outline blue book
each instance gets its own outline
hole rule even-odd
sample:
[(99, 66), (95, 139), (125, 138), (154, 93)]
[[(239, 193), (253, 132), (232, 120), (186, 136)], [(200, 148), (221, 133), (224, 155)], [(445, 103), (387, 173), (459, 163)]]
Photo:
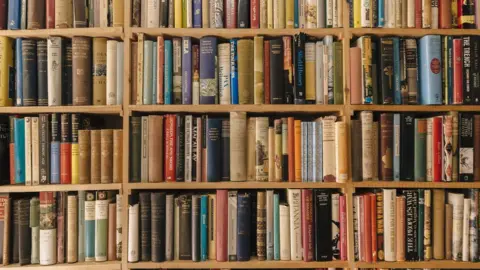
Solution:
[(206, 156), (207, 166), (207, 182), (215, 182), (220, 181), (221, 177), (221, 171), (222, 159), (221, 135), (222, 125), (222, 118), (207, 118), (206, 122), (206, 144), (207, 152)]
[(380, 28), (384, 27), (385, 23), (385, 15), (384, 11), (385, 9), (385, 5), (384, 0), (377, 0), (378, 20), (378, 26), (376, 26)]
[(15, 131), (14, 132), (14, 142), (15, 168), (15, 184), (25, 184), (25, 122), (23, 118), (15, 118), (14, 127)]
[(279, 212), (279, 194), (275, 192), (273, 199), (273, 214), (274, 234), (274, 260), (280, 260), (280, 229), (279, 225), (280, 221)]
[(196, 28), (202, 28), (202, 0), (193, 0), (193, 13), (194, 11), (193, 18), (193, 27)]
[(51, 164), (50, 171), (51, 174), (50, 179), (51, 184), (60, 184), (60, 135), (59, 114), (52, 114), (51, 119), (51, 128), (50, 159), (50, 166)]
[(420, 83), (420, 104), (427, 105), (442, 105), (442, 81), (441, 68), (442, 64), (441, 45), (441, 37), (438, 35), (428, 35), (421, 38), (419, 42), (419, 77), (421, 78)]
[(200, 39), (200, 104), (218, 104), (218, 84), (216, 70), (217, 72), (217, 38), (215, 37), (208, 36)]
[[(96, 223), (95, 216), (95, 207), (96, 203), (95, 198), (95, 192), (91, 191), (87, 191), (86, 193), (84, 205), (85, 205), (85, 220), (84, 224), (85, 234), (84, 232), (85, 241), (84, 239), (85, 255), (86, 261), (96, 260), (95, 259), (95, 221)], [(133, 199), (128, 198), (131, 200)]]
[(16, 82), (16, 96), (15, 105), (18, 106), (22, 106), (23, 104), (23, 67), (22, 46), (22, 38), (17, 38), (16, 41), (15, 54)]
[(315, 145), (316, 148), (315, 153), (315, 163), (314, 163), (316, 168), (314, 178), (314, 182), (323, 182), (323, 125), (321, 121), (322, 120), (316, 120), (316, 124), (315, 129), (316, 127)]
[(208, 259), (208, 195), (203, 195), (201, 196), (200, 207), (200, 256), (201, 261), (207, 261)]
[(237, 199), (237, 254), (237, 261), (249, 261), (251, 253), (250, 251), (251, 231), (251, 203), (250, 194), (247, 192), (243, 193), (239, 193)]
[(152, 82), (153, 80), (152, 87), (152, 104), (157, 104), (157, 74), (157, 57), (158, 59), (157, 52), (157, 42), (153, 42), (153, 63)]
[(144, 67), (143, 78), (143, 104), (145, 105), (152, 104), (153, 92), (153, 41), (149, 40), (145, 40), (144, 43), (144, 56), (143, 63)]
[(401, 75), (400, 60), (400, 41), (398, 37), (394, 37), (392, 38), (393, 44), (393, 60), (394, 58), (393, 64), (394, 74), (393, 72), (394, 80), (393, 90), (394, 92), (394, 104), (402, 104), (401, 87), (401, 83), (400, 79)]
[(294, 0), (294, 28), (299, 28), (299, 0)]
[(393, 154), (393, 178), (396, 182), (400, 180), (400, 139), (401, 132), (400, 130), (401, 114), (399, 113), (395, 113), (394, 116), (393, 131), (394, 129), (393, 140), (393, 145), (394, 143), (393, 149), (394, 153)]
[(192, 104), (192, 48), (191, 37), (183, 37), (182, 60), (182, 104)]
[(237, 47), (237, 43), (238, 39), (234, 39), (236, 38), (230, 40), (231, 55), (230, 56), (231, 61), (230, 70), (230, 77), (231, 97), (231, 104), (239, 104), (238, 87), (238, 62)]
[(173, 96), (173, 59), (172, 55), (173, 51), (172, 42), (171, 40), (165, 40), (164, 43), (164, 104), (169, 105), (167, 104), (172, 104)]
[(17, 30), (21, 28), (21, 0), (9, 0), (8, 3), (8, 29), (13, 30)]

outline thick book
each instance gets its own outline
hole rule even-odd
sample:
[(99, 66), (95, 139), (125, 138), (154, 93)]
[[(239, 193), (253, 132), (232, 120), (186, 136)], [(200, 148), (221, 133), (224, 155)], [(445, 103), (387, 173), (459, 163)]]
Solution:
[(332, 246), (330, 241), (326, 241), (322, 239), (331, 239), (332, 231), (331, 219), (332, 215), (331, 200), (331, 193), (327, 190), (313, 189), (313, 199), (315, 235), (314, 236), (315, 250), (314, 259), (317, 261), (328, 261), (332, 260)]
[(254, 100), (254, 44), (253, 40), (245, 39), (241, 39), (237, 41), (237, 48), (238, 72), (237, 71), (238, 79), (238, 104), (252, 104)]
[(284, 76), (283, 65), (284, 60), (283, 51), (283, 42), (282, 38), (270, 40), (270, 78), (271, 100), (271, 104), (285, 104)]
[(204, 37), (200, 39), (200, 104), (218, 104), (218, 93), (217, 70), (216, 58), (217, 52), (217, 37)]
[(419, 77), (423, 79), (420, 81), (420, 103), (424, 105), (429, 105), (442, 104), (441, 69), (442, 64), (441, 47), (441, 38), (437, 35), (427, 35), (419, 39)]
[(468, 113), (460, 113), (459, 116), (459, 137), (458, 141), (459, 145), (459, 158), (460, 162), (459, 167), (459, 181), (464, 182), (469, 182), (474, 181), (473, 177), (474, 161), (474, 128), (473, 115)]
[(151, 261), (151, 238), (152, 240), (151, 231), (151, 227), (152, 223), (151, 218), (152, 218), (151, 207), (151, 192), (139, 192), (140, 214), (140, 261)]
[(181, 235), (179, 249), (179, 260), (192, 260), (192, 244), (191, 240), (192, 230), (191, 231), (192, 225), (192, 200), (191, 195), (179, 195), (180, 215), (180, 225), (179, 230)]

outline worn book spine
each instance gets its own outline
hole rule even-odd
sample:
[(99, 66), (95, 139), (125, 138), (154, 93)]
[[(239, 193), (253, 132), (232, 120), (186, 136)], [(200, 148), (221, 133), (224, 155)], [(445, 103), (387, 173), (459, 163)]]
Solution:
[(218, 69), (219, 91), (219, 100), (220, 104), (230, 104), (231, 102), (230, 72), (231, 74), (230, 67), (230, 43), (223, 43), (218, 45)]
[(25, 130), (24, 134), (25, 148), (25, 154), (24, 152), (25, 158), (25, 183), (28, 187), (28, 185), (32, 185), (32, 117), (26, 117), (24, 118), (25, 122)]
[(116, 231), (115, 235), (116, 243), (115, 241), (116, 260), (121, 260), (122, 254), (122, 223), (123, 217), (122, 212), (123, 214), (123, 209), (122, 204), (123, 206), (123, 200), (122, 202), (123, 195), (121, 194), (116, 194), (116, 209), (115, 207), (116, 212), (115, 231)]
[(473, 181), (474, 155), (473, 129), (474, 125), (473, 120), (473, 116), (468, 113), (463, 113), (459, 115), (459, 133), (459, 159), (461, 162), (461, 166), (459, 166), (459, 181), (464, 182), (469, 182)]
[(107, 69), (107, 38), (93, 38), (93, 71), (92, 69), (93, 75), (93, 85), (92, 91), (93, 105), (106, 105), (106, 91)]
[(406, 200), (404, 196), (396, 196), (396, 212), (395, 210), (396, 219), (395, 232), (396, 236), (396, 261), (405, 261), (405, 244), (407, 240), (405, 235), (406, 229), (405, 210)]
[(67, 197), (67, 215), (66, 219), (67, 229), (67, 240), (66, 238), (67, 245), (66, 256), (67, 258), (66, 263), (72, 263), (77, 262), (78, 258), (78, 241), (77, 243), (78, 237), (78, 205), (77, 196), (74, 194), (69, 194)]
[(36, 40), (30, 40), (24, 39), (21, 44), (21, 48), (16, 48), (21, 50), (21, 58), (23, 71), (17, 71), (22, 75), (22, 79), (23, 83), (19, 86), (23, 86), (23, 89), (16, 89), (23, 92), (23, 97), (22, 104), (25, 106), (36, 106), (38, 97), (37, 96), (37, 57)]
[(55, 1), (55, 28), (72, 28), (73, 24), (73, 7), (72, 0), (58, 0), (60, 1)]
[(57, 224), (57, 263), (65, 263), (66, 247), (66, 240), (67, 234), (66, 228), (67, 218), (66, 214), (67, 206), (67, 192), (58, 192), (56, 198), (56, 202), (57, 208), (56, 206), (57, 218), (56, 220)]
[[(92, 70), (92, 59), (91, 55), (92, 51), (91, 38), (87, 37), (72, 37), (72, 64), (73, 104), (76, 105), (92, 105), (92, 93), (89, 92), (92, 87), (92, 71), (95, 71), (94, 76), (95, 78), (97, 75), (97, 70)], [(106, 47), (105, 49), (105, 55), (106, 53)], [(94, 57), (96, 54), (94, 52)], [(106, 39), (105, 44), (106, 46)]]
[(252, 40), (242, 39), (237, 41), (237, 53), (238, 67), (237, 71), (238, 79), (238, 104), (253, 104), (254, 100), (254, 43)]
[(269, 177), (269, 172), (270, 171), (266, 170), (269, 161), (268, 159), (269, 155), (268, 150), (269, 150), (268, 145), (269, 145), (268, 138), (268, 117), (255, 117), (255, 140), (257, 144), (265, 150), (262, 152), (256, 151), (256, 161), (255, 166), (256, 170), (255, 177), (256, 181), (268, 181)]
[(121, 129), (114, 129), (113, 132), (113, 145), (112, 164), (113, 162), (112, 169), (112, 182), (115, 183), (120, 183), (122, 182), (123, 170), (123, 164), (122, 166), (123, 160), (123, 130)]
[[(177, 38), (174, 38), (172, 44), (173, 42), (173, 95), (172, 104), (182, 104), (182, 43), (181, 39)], [(145, 82), (142, 83), (145, 84)]]
[(166, 194), (162, 192), (152, 192), (151, 195), (151, 257), (152, 261), (157, 262), (161, 262), (165, 260), (165, 226)]
[(117, 54), (117, 47), (118, 41), (114, 40), (108, 40), (106, 43), (106, 69), (105, 73), (106, 77), (106, 105), (116, 105), (117, 101), (117, 61), (118, 61)]
[(48, 87), (47, 64), (48, 66), (47, 57), (47, 40), (38, 40), (36, 45), (37, 63), (37, 87), (38, 91), (37, 95), (38, 99), (38, 106), (48, 106)]
[(463, 232), (464, 206), (464, 195), (459, 193), (448, 193), (448, 203), (452, 205), (453, 210), (452, 243), (452, 259), (455, 261), (461, 261), (463, 256), (462, 252), (463, 248), (463, 235), (462, 230)]
[(101, 130), (91, 130), (90, 133), (90, 182), (93, 184), (97, 184), (101, 183)]
[(150, 192), (139, 192), (140, 212), (140, 260), (143, 261), (150, 261), (151, 259), (151, 200), (151, 196)]
[(139, 228), (140, 230), (139, 221), (140, 216), (139, 209), (139, 201), (138, 194), (133, 193), (129, 196), (128, 215), (128, 245), (128, 253), (127, 251), (128, 256), (127, 261), (130, 262), (138, 262), (140, 253), (139, 240)]
[(31, 262), (31, 231), (29, 227), (30, 217), (30, 200), (26, 199), (20, 199), (18, 206), (18, 236), (19, 246), (18, 244), (19, 252), (19, 262), (20, 266), (30, 264)]
[(108, 235), (107, 254), (107, 258), (110, 262), (116, 260), (116, 204), (114, 201), (113, 203), (109, 203), (108, 208)]
[(11, 207), (12, 201), (10, 197), (6, 195), (6, 197), (3, 203), (4, 203), (4, 227), (3, 234), (2, 255), (2, 265), (5, 265), (4, 266), (9, 264), (10, 252), (10, 245), (11, 239), (10, 241), (11, 221)]
[(346, 122), (342, 121), (338, 122), (335, 122), (335, 128), (334, 126), (335, 136), (335, 141), (334, 139), (335, 147), (336, 169), (335, 174), (337, 182), (341, 183), (345, 183), (348, 178), (348, 167), (347, 146), (347, 129)]
[(71, 120), (70, 114), (61, 114), (60, 135), (61, 139), (60, 144), (60, 182), (63, 184), (72, 184), (71, 158), (72, 160), (71, 145), (71, 123), (70, 118)]
[(101, 151), (101, 156), (100, 160), (101, 164), (101, 177), (100, 181), (103, 185), (103, 183), (113, 183), (113, 129), (103, 129), (100, 131)]
[(75, 28), (79, 28), (88, 27), (88, 17), (87, 12), (88, 14), (88, 8), (86, 0), (73, 0), (73, 27)]
[(393, 114), (383, 113), (385, 114), (381, 114), (380, 125), (380, 133), (381, 139), (380, 143), (381, 147), (381, 160), (382, 160), (380, 172), (380, 179), (386, 181), (393, 180), (393, 162), (392, 164), (393, 158), (393, 153), (392, 149), (393, 145)]
[(55, 209), (56, 205), (55, 200), (55, 192), (40, 192), (39, 196), (40, 200), (40, 237), (39, 235), (41, 249), (40, 252), (40, 265), (51, 265), (57, 262), (56, 242), (57, 236), (55, 217), (56, 219), (56, 213)]
[(105, 191), (96, 191), (95, 210), (95, 261), (98, 262), (107, 260), (107, 250), (108, 228), (108, 206), (109, 202), (108, 193)]
[(217, 37), (204, 37), (200, 39), (200, 104), (218, 104), (218, 85), (217, 81), (218, 77), (217, 71), (218, 67), (216, 60), (217, 50)]
[(314, 232), (313, 223), (314, 225), (313, 195), (312, 190), (306, 189), (301, 191), (302, 209), (302, 229), (303, 233), (302, 236), (303, 256), (303, 260), (306, 262), (312, 261), (314, 258), (314, 250), (315, 252), (314, 243), (315, 243), (314, 236)]
[[(40, 252), (40, 244), (39, 240), (40, 226), (40, 201), (38, 197), (33, 197), (30, 201), (29, 224), (31, 231), (31, 264), (39, 264), (40, 260), (39, 256)], [(0, 197), (0, 208), (2, 203), (5, 203), (5, 201), (1, 201), (6, 199), (9, 197)], [(5, 208), (4, 210), (5, 205), (3, 205), (3, 209), (3, 214), (5, 214)], [(0, 219), (4, 220), (5, 217), (0, 215)], [(2, 245), (6, 243), (4, 239)], [(7, 226), (4, 222), (3, 226)], [(0, 223), (1, 225), (1, 220)]]
[(237, 191), (228, 191), (228, 199), (227, 222), (227, 249), (228, 261), (236, 261), (237, 259), (237, 202)]
[(86, 192), (84, 191), (78, 191), (78, 218), (77, 216), (78, 222), (78, 248), (77, 246), (78, 252), (78, 262), (84, 262), (85, 260), (85, 196)]
[(384, 230), (384, 250), (385, 254), (384, 261), (396, 261), (396, 247), (395, 249), (396, 241), (396, 225), (395, 227), (396, 218), (395, 211), (396, 207), (396, 203), (395, 199), (396, 189), (384, 189), (383, 192), (384, 206), (383, 204)]
[(62, 49), (63, 60), (62, 65), (61, 71), (62, 81), (62, 91), (63, 89), (62, 98), (62, 105), (73, 105), (73, 87), (72, 82), (73, 84), (72, 73), (72, 45), (71, 40), (65, 39)]
[(256, 248), (256, 253), (258, 260), (266, 260), (266, 192), (262, 191), (257, 191), (256, 220), (256, 244), (257, 250)]
[[(264, 70), (264, 38), (261, 36), (255, 36), (254, 39), (254, 104), (264, 104), (265, 100), (264, 74), (268, 70)], [(270, 54), (268, 58), (270, 60)]]
[(95, 218), (96, 214), (95, 197), (95, 192), (86, 191), (85, 196), (85, 200), (84, 204), (85, 210), (85, 243), (84, 241), (85, 249), (85, 261), (95, 261)]
[(48, 61), (47, 65), (48, 71), (48, 106), (57, 106), (62, 105), (62, 78), (61, 74), (62, 52), (62, 38), (58, 37), (49, 37), (47, 47)]

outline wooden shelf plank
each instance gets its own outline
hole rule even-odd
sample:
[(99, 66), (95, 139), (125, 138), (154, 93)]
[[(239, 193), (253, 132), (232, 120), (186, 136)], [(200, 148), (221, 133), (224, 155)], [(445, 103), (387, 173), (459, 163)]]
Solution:
[(383, 111), (390, 112), (388, 111), (397, 112), (437, 112), (460, 111), (480, 111), (480, 105), (350, 105), (350, 109), (353, 111)]
[(349, 31), (353, 36), (369, 35), (386, 36), (402, 36), (421, 37), (427, 35), (450, 35), (454, 36), (473, 35), (480, 35), (480, 29), (434, 29), (398, 28), (350, 28)]
[(315, 262), (293, 261), (260, 261), (253, 259), (249, 261), (239, 262), (238, 261), (232, 262), (225, 262), (209, 261), (203, 262), (181, 261), (171, 261), (158, 263), (152, 262), (148, 262), (128, 263), (128, 269), (159, 269), (163, 268), (172, 269), (191, 269), (226, 268), (230, 269), (239, 268), (269, 269), (288, 268), (341, 268), (348, 267), (348, 262), (344, 261)]
[(159, 189), (171, 190), (180, 189), (188, 190), (197, 189), (209, 190), (207, 189), (275, 189), (298, 188), (329, 188), (336, 189), (345, 188), (347, 184), (337, 183), (313, 183), (291, 182), (203, 182), (199, 183), (193, 182), (186, 183), (163, 182), (159, 183), (128, 183), (127, 186), (129, 190)]
[(56, 270), (66, 269), (73, 270), (121, 270), (121, 261), (108, 261), (106, 262), (84, 262), (64, 264), (57, 264), (46, 266), (37, 264), (20, 266), (19, 264), (13, 264), (1, 267), (3, 268), (11, 270), (34, 269), (51, 270), (49, 269)]
[(25, 114), (48, 113), (78, 113), (101, 114), (122, 114), (122, 106), (120, 105), (98, 106), (91, 106), (22, 106), (4, 107), (0, 107), (0, 114)]
[(8, 185), (0, 186), (0, 193), (15, 193), (32, 192), (55, 191), (68, 191), (91, 190), (122, 190), (122, 183), (115, 183), (113, 184), (59, 184), (37, 185), (33, 186), (17, 185)]
[(355, 266), (359, 268), (427, 268), (434, 269), (432, 268), (451, 269), (480, 269), (480, 263), (476, 262), (458, 262), (450, 260), (429, 260), (431, 261), (413, 262), (380, 262), (374, 263), (356, 262)]
[(302, 32), (312, 36), (321, 37), (327, 35), (342, 36), (344, 31), (343, 28), (334, 28), (312, 29), (228, 29), (198, 28), (146, 28), (131, 27), (132, 33), (144, 33), (148, 35), (155, 36), (164, 35), (181, 37), (186, 36), (198, 38), (205, 36), (216, 36), (229, 39), (232, 38), (237, 38), (252, 37), (258, 35), (275, 36), (294, 35)]
[(282, 105), (257, 105), (249, 104), (247, 105), (129, 105), (130, 111), (137, 112), (166, 112), (171, 113), (180, 112), (203, 113), (226, 113), (236, 111), (241, 112), (264, 113), (280, 113), (284, 112), (297, 113), (308, 113), (310, 114), (324, 112), (343, 112), (344, 106), (342, 105), (294, 105), (290, 104)]
[(23, 37), (26, 38), (47, 38), (50, 36), (55, 36), (68, 37), (79, 36), (100, 37), (119, 38), (123, 38), (123, 27), (106, 27), (102, 28), (98, 27), (99, 28), (75, 28), (53, 29), (24, 30), (0, 30), (0, 36), (5, 36), (13, 38)]
[(352, 182), (353, 187), (358, 188), (448, 188), (457, 189), (476, 188), (480, 188), (480, 182), (425, 182), (403, 181), (365, 181), (361, 182)]

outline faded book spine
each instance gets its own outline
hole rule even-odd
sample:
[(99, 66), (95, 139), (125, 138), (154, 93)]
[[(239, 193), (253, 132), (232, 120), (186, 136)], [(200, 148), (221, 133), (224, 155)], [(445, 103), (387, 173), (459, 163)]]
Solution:
[(48, 60), (47, 66), (48, 68), (48, 106), (58, 106), (62, 105), (62, 78), (61, 74), (62, 52), (62, 38), (58, 37), (50, 37), (47, 42), (48, 42), (47, 48)]
[(92, 63), (91, 53), (92, 49), (91, 45), (91, 41), (89, 37), (72, 37), (72, 67), (73, 101), (73, 105), (92, 105), (92, 96), (91, 92), (89, 92), (92, 87)]
[(69, 194), (67, 198), (67, 245), (67, 263), (72, 263), (77, 262), (78, 256), (78, 241), (77, 243), (78, 235), (78, 207), (77, 196), (74, 194)]

